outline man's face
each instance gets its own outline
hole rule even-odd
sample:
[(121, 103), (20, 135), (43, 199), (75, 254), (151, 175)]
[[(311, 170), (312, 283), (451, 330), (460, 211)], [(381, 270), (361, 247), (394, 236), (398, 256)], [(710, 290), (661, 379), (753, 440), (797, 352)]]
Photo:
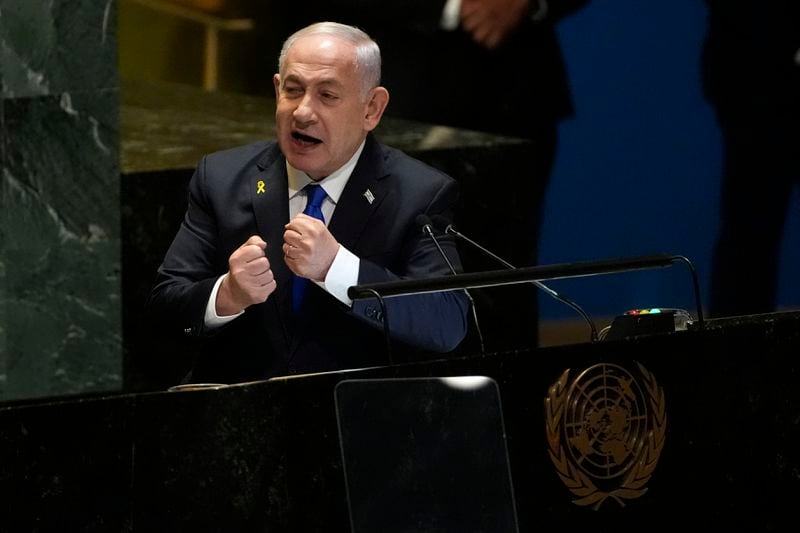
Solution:
[(355, 46), (326, 35), (312, 35), (296, 41), (286, 55), (283, 74), (274, 76), (277, 101), (276, 120), (278, 141), (282, 151), (291, 165), (317, 180), (327, 176), (345, 164), (352, 156), (366, 135), (377, 123), (369, 118), (369, 102), (371, 93), (365, 99), (361, 93), (361, 78), (357, 72)]

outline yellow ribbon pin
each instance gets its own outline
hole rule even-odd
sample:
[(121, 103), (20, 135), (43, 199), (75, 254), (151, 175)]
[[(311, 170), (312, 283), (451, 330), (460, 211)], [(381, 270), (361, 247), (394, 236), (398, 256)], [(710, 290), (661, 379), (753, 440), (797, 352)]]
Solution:
[(265, 183), (263, 180), (259, 180), (257, 183), (257, 194), (261, 194), (265, 192)]

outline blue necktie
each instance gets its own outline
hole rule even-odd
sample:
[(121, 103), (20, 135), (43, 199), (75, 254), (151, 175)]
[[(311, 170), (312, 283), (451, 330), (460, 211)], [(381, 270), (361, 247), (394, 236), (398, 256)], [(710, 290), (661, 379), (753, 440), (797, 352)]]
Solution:
[[(324, 222), (324, 217), (321, 208), (323, 202), (328, 195), (320, 185), (310, 184), (305, 187), (307, 199), (306, 207), (303, 213)], [(293, 310), (298, 311), (303, 300), (304, 293), (309, 281), (308, 279), (294, 274), (293, 278), (292, 297)]]

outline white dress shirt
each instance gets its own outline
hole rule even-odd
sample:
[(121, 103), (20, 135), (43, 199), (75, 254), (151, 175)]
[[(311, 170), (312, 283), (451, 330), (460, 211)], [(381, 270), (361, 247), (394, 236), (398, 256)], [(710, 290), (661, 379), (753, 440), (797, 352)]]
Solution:
[[(340, 245), (324, 281), (313, 281), (319, 286), (346, 305), (352, 305), (352, 301), (347, 295), (347, 290), (350, 286), (357, 285), (360, 263), (360, 259), (344, 247)], [(321, 207), (326, 227), (332, 217), (339, 199), (354, 169), (364, 147), (363, 141), (352, 157), (339, 169), (317, 182), (325, 191), (327, 195)], [(314, 181), (306, 173), (292, 167), (287, 161), (289, 213), (290, 220), (304, 211), (307, 199), (303, 188)], [(217, 315), (215, 303), (219, 288), (227, 273), (216, 281), (208, 301), (204, 317), (205, 326), (212, 328), (226, 323), (241, 315), (244, 310), (234, 315), (222, 316)], [(267, 244), (271, 246), (276, 246), (275, 242)]]

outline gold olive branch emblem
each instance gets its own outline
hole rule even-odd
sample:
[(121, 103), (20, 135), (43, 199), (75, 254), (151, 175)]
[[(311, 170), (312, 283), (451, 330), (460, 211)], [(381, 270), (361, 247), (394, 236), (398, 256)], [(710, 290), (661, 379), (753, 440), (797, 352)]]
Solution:
[(653, 375), (641, 364), (637, 363), (645, 384), (652, 410), (651, 427), (647, 433), (645, 442), (639, 446), (631, 468), (620, 485), (609, 491), (600, 490), (589, 476), (568, 459), (568, 455), (561, 443), (561, 427), (567, 400), (569, 369), (565, 370), (559, 378), (550, 388), (545, 402), (546, 432), (549, 448), (548, 452), (560, 478), (565, 485), (578, 499), (572, 501), (577, 505), (583, 506), (593, 505), (593, 510), (598, 510), (607, 498), (612, 498), (624, 507), (624, 500), (638, 498), (648, 490), (645, 486), (650, 479), (657, 464), (665, 441), (667, 419), (663, 389), (659, 387)]

